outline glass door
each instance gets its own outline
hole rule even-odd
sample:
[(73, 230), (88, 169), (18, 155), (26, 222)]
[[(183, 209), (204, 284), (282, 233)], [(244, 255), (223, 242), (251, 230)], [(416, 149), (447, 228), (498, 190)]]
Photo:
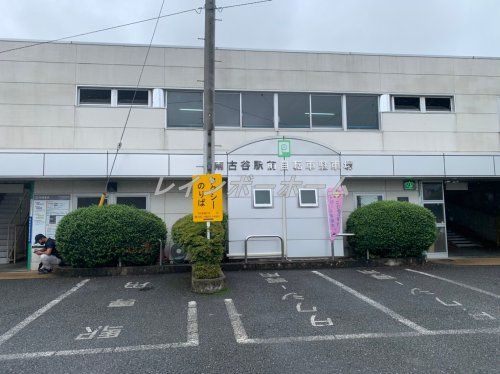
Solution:
[(434, 244), (427, 251), (429, 258), (448, 258), (448, 252), (446, 228), (446, 223), (444, 199), (443, 185), (442, 181), (437, 181), (435, 182), (422, 182), (421, 187), (421, 195), (422, 205), (430, 210), (434, 214), (436, 221), (436, 226), (438, 230), (438, 235)]

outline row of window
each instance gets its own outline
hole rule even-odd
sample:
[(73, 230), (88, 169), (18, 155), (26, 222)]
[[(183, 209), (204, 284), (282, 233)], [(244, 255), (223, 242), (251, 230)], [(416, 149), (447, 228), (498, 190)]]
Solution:
[[(346, 94), (283, 93), (255, 92), (238, 92), (216, 91), (215, 96), (215, 123), (216, 127), (270, 128), (295, 129), (379, 129), (379, 95)], [(160, 102), (166, 102), (167, 112), (167, 126), (179, 128), (203, 128), (203, 91), (168, 90), (166, 94), (166, 100), (160, 99)], [(123, 105), (152, 106), (153, 92), (147, 89), (136, 89), (79, 88), (78, 93), (78, 103), (82, 105), (104, 105), (119, 106)], [(391, 102), (393, 111), (451, 112), (453, 108), (453, 101), (451, 97), (437, 96), (391, 96)], [(162, 97), (164, 92), (160, 89)]]
[[(274, 206), (273, 199), (273, 189), (253, 189), (253, 208), (271, 208)], [(299, 207), (319, 207), (318, 198), (318, 191), (315, 189), (307, 189), (299, 189), (298, 200)]]
[[(116, 196), (116, 204), (130, 205), (139, 209), (147, 210), (147, 196)], [(80, 196), (76, 198), (76, 207), (79, 208), (88, 207), (94, 205), (99, 205), (100, 197)], [(107, 198), (104, 204), (108, 204)]]
[(431, 96), (427, 97), (423, 96), (392, 96), (392, 106), (393, 110), (397, 111), (438, 112), (451, 112), (453, 109), (453, 102), (451, 97), (445, 97)]

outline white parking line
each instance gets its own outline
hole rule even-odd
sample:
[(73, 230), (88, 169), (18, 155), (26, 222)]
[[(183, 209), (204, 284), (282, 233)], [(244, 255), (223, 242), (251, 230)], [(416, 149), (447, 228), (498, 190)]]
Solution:
[(72, 294), (85, 285), (90, 279), (85, 279), (69, 290), (57, 298), (53, 300), (43, 307), (39, 309), (25, 319), (5, 333), (0, 336), (0, 345), (1, 345), (11, 338), (21, 330), (29, 324), (45, 313), (64, 299)]
[(402, 324), (422, 334), (426, 334), (429, 333), (429, 330), (413, 322), (392, 310), (377, 302), (373, 300), (353, 289), (338, 281), (325, 275), (318, 271), (311, 271), (315, 274), (332, 283), (356, 297), (367, 303), (377, 309), (388, 315)]
[(375, 339), (392, 338), (422, 337), (456, 335), (485, 334), (500, 334), (500, 327), (492, 328), (468, 329), (446, 330), (425, 330), (426, 332), (411, 331), (407, 332), (391, 333), (366, 333), (344, 334), (324, 335), (302, 336), (281, 337), (261, 338), (249, 338), (236, 308), (232, 299), (225, 299), (226, 308), (233, 328), (233, 332), (237, 343), (242, 344), (278, 344), (283, 343), (314, 342), (340, 340)]
[(232, 300), (233, 299), (225, 299), (226, 308), (231, 322), (236, 340), (238, 343), (242, 343), (248, 340), (248, 336), (242, 323), (240, 316), (237, 311)]
[(195, 347), (199, 345), (197, 306), (196, 302), (192, 301), (188, 302), (187, 335), (187, 342), (170, 343), (160, 344), (113, 347), (107, 348), (82, 349), (55, 351), (49, 351), (7, 354), (0, 354), (0, 361), (30, 359), (43, 357), (60, 356), (87, 355), (107, 353), (118, 353), (138, 351), (161, 350), (176, 348)]
[(472, 286), (459, 282), (449, 279), (431, 274), (411, 269), (404, 269), (407, 271), (420, 274), (423, 275), (437, 279), (466, 288), (471, 290), (491, 296), (496, 298), (500, 298), (500, 295), (498, 295), (494, 293), (480, 289), (476, 287)]

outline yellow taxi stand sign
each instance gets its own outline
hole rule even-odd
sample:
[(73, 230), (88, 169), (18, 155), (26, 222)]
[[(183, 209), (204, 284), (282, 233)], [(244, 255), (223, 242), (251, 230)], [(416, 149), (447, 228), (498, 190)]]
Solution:
[(223, 207), (222, 174), (205, 174), (201, 175), (192, 175), (193, 185), (192, 195), (193, 199), (193, 222), (208, 222), (217, 221), (219, 222), (223, 220)]

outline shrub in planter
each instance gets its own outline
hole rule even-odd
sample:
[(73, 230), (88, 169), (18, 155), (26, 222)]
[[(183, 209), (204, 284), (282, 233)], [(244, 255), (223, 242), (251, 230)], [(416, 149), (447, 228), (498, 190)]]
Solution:
[(192, 268), (192, 274), (194, 278), (201, 279), (213, 279), (221, 277), (221, 268), (219, 264), (211, 264), (197, 263), (199, 264), (194, 264)]
[(211, 238), (209, 241), (206, 237), (206, 223), (202, 222), (193, 222), (191, 213), (177, 221), (172, 228), (172, 239), (175, 244), (179, 245), (187, 250), (190, 258), (190, 261), (194, 263), (213, 264), (219, 264), (223, 258), (226, 238), (226, 225), (227, 219), (225, 218), (223, 222), (212, 222), (210, 228)]
[(434, 216), (431, 211), (421, 206), (406, 202), (392, 201), (379, 201), (357, 209), (351, 214), (346, 223), (347, 231), (356, 235), (348, 238), (348, 243), (358, 256), (362, 257), (366, 255), (366, 251), (369, 250), (370, 255), (381, 257), (390, 257), (394, 258), (405, 257), (419, 257), (435, 241), (437, 233)]
[(66, 263), (74, 267), (85, 267), (116, 266), (121, 258), (122, 265), (147, 265), (154, 264), (159, 254), (159, 239), (164, 240), (166, 233), (166, 226), (160, 218), (153, 214), (130, 206), (120, 205), (112, 205), (100, 207), (94, 206), (78, 209), (65, 216), (58, 225), (56, 237), (59, 252)]

